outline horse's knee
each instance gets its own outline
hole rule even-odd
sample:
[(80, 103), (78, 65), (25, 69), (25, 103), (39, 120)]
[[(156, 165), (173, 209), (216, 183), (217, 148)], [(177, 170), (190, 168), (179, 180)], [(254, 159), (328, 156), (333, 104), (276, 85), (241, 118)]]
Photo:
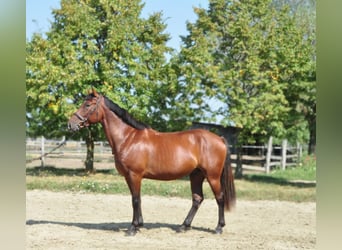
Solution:
[(132, 203), (133, 207), (139, 206), (140, 204), (140, 197), (132, 197)]

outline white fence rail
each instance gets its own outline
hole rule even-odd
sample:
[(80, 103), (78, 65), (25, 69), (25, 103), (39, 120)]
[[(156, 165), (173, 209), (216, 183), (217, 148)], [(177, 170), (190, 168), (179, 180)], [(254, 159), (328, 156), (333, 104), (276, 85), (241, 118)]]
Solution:
[[(28, 138), (26, 140), (26, 163), (30, 163), (36, 161), (40, 161), (40, 165), (45, 166), (46, 158), (71, 159), (85, 159), (86, 155), (86, 145), (85, 141), (81, 141), (65, 140), (65, 138), (58, 140), (45, 139), (44, 137), (34, 139)], [(112, 150), (107, 142), (100, 141), (96, 141), (94, 149), (94, 157), (98, 160), (106, 160), (104, 159), (113, 160)]]
[[(273, 166), (280, 166), (284, 171), (287, 166), (296, 165), (299, 163), (302, 155), (302, 146), (298, 144), (295, 147), (289, 146), (286, 140), (283, 141), (281, 146), (273, 146), (273, 137), (270, 137), (268, 144), (264, 146), (253, 146), (255, 145), (242, 146), (242, 149), (246, 151), (254, 151), (254, 154), (242, 153), (241, 159), (242, 163), (242, 168), (246, 170), (261, 171), (268, 173), (271, 171)], [(62, 138), (58, 140), (49, 140), (42, 137), (36, 139), (26, 138), (26, 162), (29, 163), (35, 161), (40, 161), (41, 166), (44, 166), (46, 158), (75, 159), (85, 159), (86, 153), (86, 145), (85, 141), (78, 141), (66, 140)], [(113, 159), (112, 150), (108, 143), (109, 142), (95, 141), (94, 155), (97, 160)], [(233, 163), (233, 167), (236, 167), (237, 155), (233, 154), (231, 156)], [(255, 151), (259, 151), (256, 156)]]

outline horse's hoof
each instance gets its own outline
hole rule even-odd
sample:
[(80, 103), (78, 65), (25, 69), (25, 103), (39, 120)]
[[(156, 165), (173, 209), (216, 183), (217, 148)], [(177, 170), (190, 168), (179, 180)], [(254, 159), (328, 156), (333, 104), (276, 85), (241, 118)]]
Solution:
[(215, 233), (218, 234), (222, 234), (223, 231), (221, 227), (219, 227), (215, 229)]
[(191, 226), (181, 225), (177, 230), (178, 233), (185, 232), (191, 229)]
[(131, 228), (130, 227), (126, 233), (126, 236), (135, 236), (136, 234), (139, 230), (140, 229), (133, 226)]

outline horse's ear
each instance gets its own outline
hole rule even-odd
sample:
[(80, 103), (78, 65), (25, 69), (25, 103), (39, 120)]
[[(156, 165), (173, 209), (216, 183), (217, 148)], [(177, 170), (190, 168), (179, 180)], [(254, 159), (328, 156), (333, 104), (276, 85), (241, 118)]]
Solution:
[(92, 88), (91, 92), (92, 90), (91, 94), (93, 94), (96, 98), (98, 95), (98, 94), (95, 88), (93, 86)]

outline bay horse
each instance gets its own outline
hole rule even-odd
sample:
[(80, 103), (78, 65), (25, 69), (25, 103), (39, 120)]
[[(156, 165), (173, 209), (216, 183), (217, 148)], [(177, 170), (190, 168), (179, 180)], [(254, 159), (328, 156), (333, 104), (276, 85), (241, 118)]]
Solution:
[(178, 231), (185, 231), (191, 228), (192, 221), (198, 209), (204, 198), (202, 188), (203, 180), (207, 180), (214, 194), (218, 207), (218, 222), (215, 232), (220, 235), (225, 224), (224, 210), (229, 210), (234, 207), (236, 199), (234, 181), (227, 142), (224, 138), (208, 131), (200, 129), (177, 132), (162, 133), (155, 130), (133, 118), (129, 113), (106, 97), (97, 93), (95, 89), (92, 89), (81, 106), (70, 118), (68, 122), (68, 128), (74, 131), (98, 122), (102, 124), (106, 137), (111, 147), (114, 156), (115, 166), (120, 174), (125, 178), (132, 196), (133, 220), (127, 232), (128, 235), (135, 235), (144, 222), (141, 209), (141, 183), (143, 178), (159, 180), (174, 180), (189, 175), (191, 184), (192, 198), (192, 206), (185, 219)]

